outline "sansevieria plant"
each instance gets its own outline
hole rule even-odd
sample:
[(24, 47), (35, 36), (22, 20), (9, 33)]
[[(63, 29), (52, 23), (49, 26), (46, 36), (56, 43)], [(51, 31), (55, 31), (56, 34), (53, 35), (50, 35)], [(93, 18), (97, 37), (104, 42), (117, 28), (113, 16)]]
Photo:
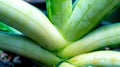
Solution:
[[(0, 49), (3, 50), (11, 52), (32, 59), (30, 60), (35, 60), (39, 63), (44, 65), (47, 67), (120, 67), (120, 52), (111, 50), (100, 50), (98, 49), (103, 48), (107, 46), (119, 46), (120, 42), (120, 23), (116, 23), (109, 25), (96, 28), (104, 19), (106, 17), (116, 10), (120, 5), (120, 0), (76, 0), (76, 2), (72, 4), (72, 0), (46, 0), (47, 16), (46, 16), (38, 9), (22, 0), (0, 0), (0, 21), (2, 22), (0, 25), (5, 26), (5, 28), (11, 32), (12, 33), (4, 32), (0, 31)], [(23, 32), (20, 35), (18, 31)], [(19, 31), (14, 30), (13, 28), (17, 29)]]

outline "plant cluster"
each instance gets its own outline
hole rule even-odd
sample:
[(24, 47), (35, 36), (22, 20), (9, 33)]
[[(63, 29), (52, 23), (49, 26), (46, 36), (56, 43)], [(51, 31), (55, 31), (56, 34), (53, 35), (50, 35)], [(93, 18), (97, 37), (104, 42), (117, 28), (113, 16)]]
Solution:
[[(109, 66), (116, 67), (120, 67), (120, 52), (110, 50), (104, 51), (106, 50), (98, 51), (94, 51), (100, 48), (103, 48), (107, 46), (118, 46), (119, 43), (120, 45), (120, 23), (117, 23), (106, 26), (103, 26), (96, 29), (94, 28), (96, 27), (100, 24), (102, 20), (116, 10), (120, 5), (120, 0), (76, 0), (74, 4), (72, 4), (72, 0), (46, 0), (46, 4), (47, 8), (48, 16), (46, 16), (38, 9), (22, 0), (0, 0), (0, 17), (1, 25), (5, 27), (5, 30), (10, 32), (12, 33), (4, 32), (0, 31), (0, 49), (24, 56), (31, 59), (36, 60), (38, 63), (46, 65), (48, 67), (55, 67), (53, 66), (62, 67), (90, 67), (88, 66), (95, 67), (111, 67)], [(17, 29), (18, 31), (14, 30)], [(8, 25), (10, 26), (5, 26)]]

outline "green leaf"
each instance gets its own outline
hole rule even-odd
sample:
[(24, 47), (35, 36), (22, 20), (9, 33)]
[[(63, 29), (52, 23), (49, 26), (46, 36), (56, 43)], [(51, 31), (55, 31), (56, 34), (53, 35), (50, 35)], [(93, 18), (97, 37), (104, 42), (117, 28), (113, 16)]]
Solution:
[(0, 49), (3, 50), (17, 54), (31, 59), (38, 61), (49, 66), (53, 66), (60, 62), (62, 60), (56, 56), (48, 51), (39, 46), (37, 43), (25, 36), (21, 35), (14, 34), (16, 35), (12, 34), (10, 34), (3, 32), (5, 33), (1, 32), (0, 33)]
[(120, 52), (114, 51), (95, 51), (97, 52), (86, 53), (88, 54), (79, 55), (74, 57), (69, 60), (68, 61), (72, 64), (77, 66), (78, 67), (85, 67), (87, 65), (95, 65), (93, 66), (88, 66), (91, 67), (120, 67)]
[(47, 4), (47, 8), (48, 16), (50, 20), (58, 29), (62, 29), (64, 25), (68, 20), (72, 12), (72, 0), (45, 0), (48, 2), (46, 2)]
[(99, 24), (100, 24), (100, 21), (104, 19), (103, 18), (110, 14), (116, 9), (119, 7), (120, 1), (120, 0), (101, 0), (103, 1), (99, 0), (79, 0), (75, 7), (74, 8), (74, 9), (70, 18), (68, 22), (69, 23), (66, 23), (63, 29), (63, 31), (62, 31), (65, 38), (70, 41), (75, 41), (83, 37), (84, 36)]
[(22, 0), (16, 0), (10, 1), (12, 0), (0, 0), (0, 20), (6, 24), (9, 25), (14, 28), (18, 30), (29, 37), (34, 40), (38, 43), (43, 47), (53, 51), (53, 50), (57, 50), (63, 48), (67, 45), (67, 42), (59, 32), (54, 26), (42, 12), (34, 7), (27, 3)]
[(101, 27), (90, 33), (81, 39), (73, 43), (62, 50), (59, 54), (61, 57), (68, 58), (81, 54), (87, 53), (103, 47), (110, 46), (118, 46), (120, 43), (120, 33), (119, 35), (120, 31), (120, 23), (116, 23), (116, 24), (109, 25), (107, 26)]

